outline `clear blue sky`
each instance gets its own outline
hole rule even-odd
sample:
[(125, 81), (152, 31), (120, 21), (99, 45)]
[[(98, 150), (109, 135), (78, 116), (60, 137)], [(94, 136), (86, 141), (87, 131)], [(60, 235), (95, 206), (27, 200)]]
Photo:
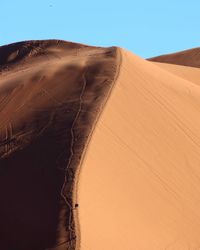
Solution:
[(148, 57), (152, 56), (200, 46), (200, 0), (98, 0), (36, 0), (32, 1), (18, 0), (0, 0), (0, 45), (24, 40), (37, 39), (52, 39), (50, 38), (69, 40), (94, 45), (107, 46), (116, 45), (126, 48), (143, 57)]

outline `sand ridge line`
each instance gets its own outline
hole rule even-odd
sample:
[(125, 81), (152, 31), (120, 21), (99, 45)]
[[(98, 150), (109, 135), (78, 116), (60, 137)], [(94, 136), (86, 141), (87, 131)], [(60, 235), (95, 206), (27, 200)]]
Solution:
[[(79, 108), (76, 115), (74, 120), (72, 124), (71, 131), (70, 129), (71, 135), (71, 144), (70, 149), (71, 153), (67, 166), (65, 170), (65, 174), (64, 181), (61, 191), (61, 195), (65, 202), (68, 207), (69, 207), (70, 211), (70, 215), (68, 229), (70, 233), (70, 236), (71, 236), (71, 232), (74, 231), (72, 227), (71, 229), (71, 225), (73, 217), (73, 204), (69, 204), (71, 203), (67, 200), (66, 194), (65, 196), (64, 192), (67, 182), (67, 172), (71, 164), (73, 158), (74, 152), (73, 148), (75, 139), (74, 136), (74, 127), (78, 119), (81, 112), (83, 100), (82, 98), (84, 94), (87, 82), (85, 76), (85, 72), (83, 75), (83, 83), (81, 91), (79, 98)], [(69, 241), (70, 242), (74, 239), (70, 237), (70, 238)]]
[[(107, 102), (112, 94), (114, 88), (119, 77), (121, 68), (122, 61), (122, 57), (121, 48), (119, 47), (115, 47), (116, 51), (116, 64), (115, 73), (113, 78), (111, 81), (111, 86), (109, 91), (106, 96), (103, 97), (104, 99), (103, 103), (102, 103), (96, 118), (91, 129), (91, 131), (90, 133), (81, 157), (81, 160), (75, 174), (76, 174), (75, 178), (74, 179), (73, 201), (76, 201), (78, 196), (78, 188), (79, 178), (81, 171), (81, 167), (84, 161), (84, 158), (91, 140), (93, 133), (95, 130), (97, 124), (102, 114)], [(75, 226), (76, 236), (79, 236), (76, 238), (75, 249), (76, 250), (80, 250), (81, 241), (80, 238), (80, 226), (78, 218), (78, 210), (73, 210), (76, 212), (74, 216)]]

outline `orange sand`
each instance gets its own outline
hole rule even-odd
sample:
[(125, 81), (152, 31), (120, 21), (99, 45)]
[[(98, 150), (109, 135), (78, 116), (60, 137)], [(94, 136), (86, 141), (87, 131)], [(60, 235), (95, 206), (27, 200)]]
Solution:
[(81, 234), (81, 250), (189, 250), (197, 250), (200, 245), (200, 167), (200, 118), (199, 114), (200, 102), (200, 92), (199, 83), (200, 69), (160, 64), (146, 61), (125, 50), (121, 50), (122, 61), (119, 76), (111, 95), (96, 127), (82, 164), (78, 192), (80, 230)]

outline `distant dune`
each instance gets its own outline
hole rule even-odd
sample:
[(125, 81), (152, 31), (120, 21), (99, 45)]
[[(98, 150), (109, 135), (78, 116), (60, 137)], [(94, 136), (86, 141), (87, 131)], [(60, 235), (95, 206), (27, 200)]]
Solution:
[(158, 62), (174, 64), (187, 66), (196, 67), (200, 68), (200, 47), (198, 48), (196, 48), (179, 52), (176, 53), (163, 55), (151, 58), (150, 58), (147, 60)]
[(0, 195), (1, 199), (0, 210), (0, 249), (9, 250), (163, 250), (197, 250), (200, 246), (200, 211), (200, 120), (199, 116), (200, 102), (200, 61), (199, 48), (145, 60), (123, 49), (114, 47), (102, 48), (54, 40), (49, 41), (29, 41), (0, 47)]

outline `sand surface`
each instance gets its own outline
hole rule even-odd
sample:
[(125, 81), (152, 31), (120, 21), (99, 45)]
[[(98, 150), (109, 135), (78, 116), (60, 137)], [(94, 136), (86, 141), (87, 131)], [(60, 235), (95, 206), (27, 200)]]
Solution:
[(179, 77), (194, 83), (198, 85), (200, 85), (200, 72), (199, 68), (192, 67), (188, 66), (177, 65), (164, 63), (157, 63), (157, 62), (154, 64), (168, 71), (169, 72), (174, 74)]
[(200, 95), (199, 80), (200, 69), (145, 61), (129, 52), (121, 49), (122, 61), (118, 79), (96, 127), (83, 162), (79, 181), (78, 198), (80, 204), (79, 211), (79, 217), (81, 236), (81, 250), (136, 250), (196, 250), (200, 248), (200, 121), (199, 111), (200, 107)]
[(109, 48), (100, 48), (56, 40), (47, 41), (29, 41), (0, 47), (0, 234), (0, 249), (5, 250), (186, 250), (200, 250), (200, 115), (200, 61), (199, 48), (145, 60), (123, 49), (113, 47)]

